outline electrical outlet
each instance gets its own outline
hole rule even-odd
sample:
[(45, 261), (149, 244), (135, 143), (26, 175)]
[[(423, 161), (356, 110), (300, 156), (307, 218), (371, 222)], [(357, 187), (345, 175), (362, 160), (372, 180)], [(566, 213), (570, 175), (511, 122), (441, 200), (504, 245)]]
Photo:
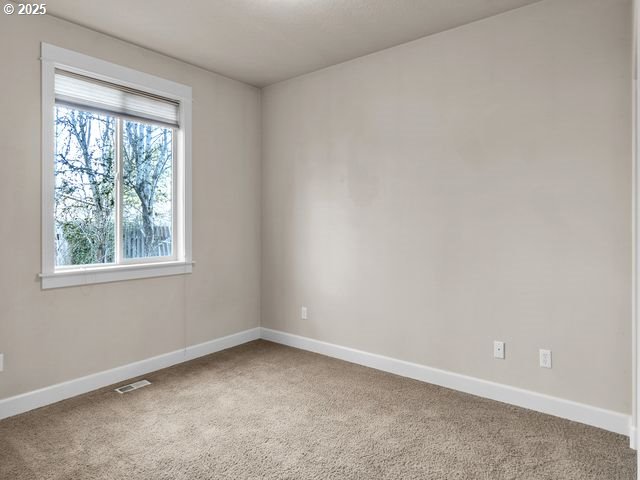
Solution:
[(494, 346), (494, 358), (503, 359), (505, 358), (505, 343), (501, 341), (494, 341), (493, 348)]
[(0, 372), (4, 371), (3, 370), (4, 364), (4, 354), (0, 353)]
[(302, 306), (301, 309), (301, 319), (303, 320), (307, 320), (308, 318), (308, 313), (307, 308), (306, 306)]
[(539, 361), (540, 367), (545, 368), (552, 368), (552, 354), (551, 350), (541, 349), (539, 351)]

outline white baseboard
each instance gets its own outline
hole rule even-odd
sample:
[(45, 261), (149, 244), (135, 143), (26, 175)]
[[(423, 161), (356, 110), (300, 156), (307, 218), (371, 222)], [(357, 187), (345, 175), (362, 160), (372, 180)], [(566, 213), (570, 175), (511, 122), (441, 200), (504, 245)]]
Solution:
[(262, 327), (260, 336), (266, 340), (317, 353), (391, 373), (490, 399), (597, 427), (623, 435), (632, 436), (630, 416), (620, 413), (572, 401), (489, 381), (362, 351)]
[(16, 415), (22, 413), (94, 390), (190, 360), (242, 344), (260, 338), (260, 328), (254, 328), (175, 351), (111, 369), (15, 396), (0, 400), (0, 419)]
[(254, 328), (231, 335), (112, 369), (0, 400), (0, 419), (6, 418), (126, 380), (261, 338), (274, 342), (340, 359), (406, 377), (567, 419), (629, 436), (631, 447), (636, 448), (636, 429), (631, 426), (631, 416), (572, 401), (409, 362), (266, 328)]

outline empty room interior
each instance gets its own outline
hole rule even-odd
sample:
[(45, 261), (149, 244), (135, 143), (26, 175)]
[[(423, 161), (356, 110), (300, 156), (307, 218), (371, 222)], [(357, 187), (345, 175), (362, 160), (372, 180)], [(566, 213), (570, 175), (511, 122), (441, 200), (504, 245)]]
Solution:
[(55, 0), (43, 4), (5, 1), (0, 19), (0, 153), (2, 158), (0, 280), (0, 480), (181, 480), (230, 479), (629, 480), (637, 478), (638, 292), (640, 281), (638, 238), (637, 12), (634, 0), (163, 0)]

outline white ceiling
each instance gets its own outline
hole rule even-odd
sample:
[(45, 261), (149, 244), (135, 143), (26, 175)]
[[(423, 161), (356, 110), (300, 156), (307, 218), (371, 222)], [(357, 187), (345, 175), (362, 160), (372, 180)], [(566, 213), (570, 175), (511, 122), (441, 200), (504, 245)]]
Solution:
[(47, 10), (51, 14), (256, 86), (263, 86), (461, 25), (535, 2), (540, 0), (187, 0), (53, 0), (47, 3)]

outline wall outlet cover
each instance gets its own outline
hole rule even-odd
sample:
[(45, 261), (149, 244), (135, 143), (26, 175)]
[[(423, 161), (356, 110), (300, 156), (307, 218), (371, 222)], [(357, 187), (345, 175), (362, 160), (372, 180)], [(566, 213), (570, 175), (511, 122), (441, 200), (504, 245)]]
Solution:
[(501, 341), (494, 341), (494, 358), (503, 359), (505, 358), (505, 343)]
[(552, 368), (552, 354), (551, 350), (544, 349), (540, 349), (539, 352), (539, 363), (541, 368)]
[(308, 314), (307, 307), (303, 306), (302, 308), (301, 306), (301, 319), (303, 320), (307, 320), (308, 318)]

